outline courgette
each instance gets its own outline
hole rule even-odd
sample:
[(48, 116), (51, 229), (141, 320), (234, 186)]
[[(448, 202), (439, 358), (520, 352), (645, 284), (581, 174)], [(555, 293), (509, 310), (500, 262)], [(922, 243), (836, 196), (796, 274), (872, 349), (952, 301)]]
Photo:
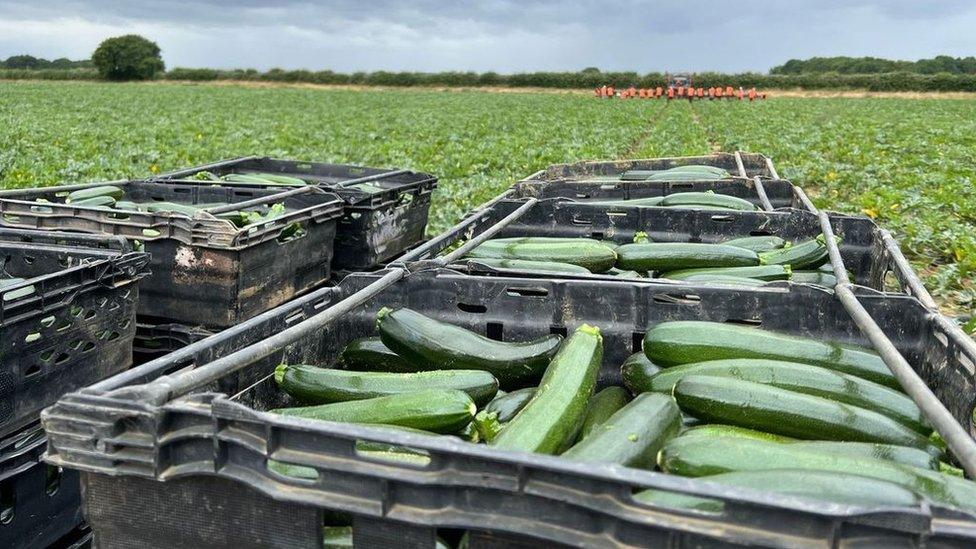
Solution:
[(370, 424), (382, 424), (415, 428), (436, 433), (456, 433), (469, 424), (476, 412), (476, 406), (468, 394), (458, 390), (427, 390), (416, 392), (386, 396), (363, 400), (359, 400), (304, 407), (282, 408), (271, 411), (283, 415), (328, 421)]
[(844, 456), (870, 458), (893, 462), (920, 468), (938, 471), (940, 462), (938, 457), (933, 455), (930, 451), (906, 446), (880, 443), (826, 441), (818, 440), (816, 441), (798, 441), (791, 443), (797, 447), (806, 450)]
[(682, 165), (678, 165), (663, 171), (672, 173), (679, 172), (686, 172), (707, 173), (724, 177), (729, 177), (730, 175), (728, 171), (722, 168), (710, 165), (696, 164), (686, 164)]
[(176, 213), (193, 218), (200, 210), (200, 208), (195, 206), (163, 201), (161, 202), (155, 202), (147, 204), (144, 207), (146, 212), (157, 213), (161, 212), (166, 213)]
[(759, 256), (754, 252), (740, 248), (715, 244), (685, 243), (635, 243), (623, 245), (617, 250), (618, 256), (617, 265), (620, 269), (641, 271), (690, 269), (694, 268), (755, 266), (760, 264)]
[[(886, 506), (907, 507), (917, 507), (921, 499), (916, 493), (900, 484), (857, 474), (797, 469), (773, 469), (764, 471), (739, 471), (704, 477), (703, 481), (836, 503), (868, 507)], [(636, 493), (633, 499), (643, 503), (675, 507), (675, 499), (662, 497), (666, 492), (648, 490)], [(720, 501), (686, 495), (688, 501), (676, 506), (698, 510), (721, 511)]]
[(558, 452), (578, 429), (586, 411), (587, 402), (594, 389), (602, 359), (603, 345), (599, 329), (585, 324), (575, 330), (552, 360), (544, 375), (534, 396), (518, 414), (508, 423), (491, 443), (494, 447), (510, 450), (552, 454)]
[(742, 437), (771, 442), (787, 443), (806, 450), (832, 454), (885, 460), (912, 466), (935, 470), (939, 469), (938, 449), (930, 446), (926, 450), (904, 446), (878, 443), (826, 441), (822, 440), (799, 440), (792, 438), (735, 426), (718, 424), (705, 424), (688, 429), (680, 436), (733, 437)]
[(583, 267), (592, 272), (602, 272), (614, 266), (617, 256), (616, 251), (596, 240), (580, 238), (522, 237), (487, 240), (466, 255), (471, 258), (515, 259), (567, 263)]
[(339, 365), (345, 369), (357, 371), (405, 372), (413, 372), (437, 369), (437, 365), (424, 365), (418, 366), (401, 357), (384, 345), (379, 337), (362, 337), (354, 340), (347, 344), (339, 358)]
[(643, 343), (643, 350), (651, 362), (666, 367), (696, 362), (737, 358), (754, 358), (806, 363), (857, 376), (896, 389), (901, 387), (879, 355), (868, 348), (807, 338), (732, 324), (701, 321), (672, 321), (657, 324), (647, 331)]
[(589, 399), (579, 435), (580, 439), (585, 438), (598, 426), (602, 424), (615, 413), (629, 402), (630, 396), (627, 390), (619, 386), (610, 386), (596, 393)]
[(648, 197), (635, 199), (613, 200), (597, 200), (580, 202), (581, 204), (607, 206), (634, 207), (653, 207), (658, 206), (665, 197), (663, 196), (657, 196), (655, 197)]
[(861, 475), (895, 483), (946, 505), (976, 511), (976, 483), (930, 470), (902, 465), (882, 460), (849, 457), (809, 451), (795, 445), (731, 437), (689, 437), (679, 436), (667, 442), (659, 455), (658, 464), (666, 472), (684, 476), (699, 477), (737, 471), (762, 471), (791, 468), (796, 469), (830, 471), (840, 473)]
[(784, 443), (795, 442), (796, 439), (779, 435), (731, 425), (711, 423), (701, 424), (688, 429), (682, 433), (682, 437), (696, 436), (713, 437), (734, 437), (747, 438), (772, 442)]
[(656, 374), (661, 371), (661, 368), (649, 360), (643, 352), (639, 352), (633, 354), (624, 361), (620, 368), (622, 381), (625, 387), (629, 390), (631, 394), (636, 395), (648, 391), (647, 387), (651, 384), (650, 379)]
[(731, 276), (749, 278), (765, 281), (786, 280), (790, 278), (792, 270), (789, 265), (763, 265), (759, 266), (731, 267), (686, 269), (662, 272), (658, 277), (676, 280), (684, 280), (690, 277), (697, 277), (701, 275), (710, 275)]
[(392, 310), (385, 308), (377, 314), (377, 325), (383, 344), (418, 368), (450, 370), (461, 369), (484, 370), (494, 375), (504, 389), (518, 388), (534, 382), (540, 377), (555, 354), (562, 340), (560, 335), (549, 335), (527, 342), (503, 342), (492, 340), (463, 328), (436, 320), (409, 309)]
[(69, 193), (64, 201), (67, 205), (79, 201), (98, 197), (107, 196), (115, 200), (121, 199), (125, 192), (122, 188), (112, 185), (103, 185), (100, 186), (76, 190)]
[(498, 422), (506, 423), (512, 420), (532, 398), (535, 395), (536, 387), (530, 387), (522, 389), (515, 390), (495, 398), (485, 406), (484, 410), (489, 413), (496, 413)]
[(646, 378), (633, 383), (638, 392), (649, 391), (670, 393), (677, 381), (687, 375), (704, 375), (735, 378), (825, 398), (879, 412), (927, 437), (932, 431), (921, 411), (909, 397), (888, 387), (851, 375), (838, 372), (819, 366), (775, 360), (753, 359), (727, 359), (680, 365), (666, 369), (650, 378)]
[(795, 283), (803, 283), (814, 284), (827, 287), (834, 287), (837, 283), (837, 278), (833, 274), (820, 271), (793, 271), (791, 277), (791, 281)]
[(366, 399), (431, 389), (454, 389), (466, 392), (478, 406), (484, 405), (493, 398), (498, 388), (498, 382), (490, 373), (478, 370), (429, 371), (410, 373), (360, 372), (333, 369), (307, 365), (294, 365), (280, 364), (275, 371), (275, 380), (283, 390), (303, 403), (312, 404), (323, 404)]
[(759, 253), (783, 248), (787, 245), (785, 240), (776, 236), (751, 236), (733, 239), (722, 242), (722, 244), (744, 248)]
[(303, 180), (295, 177), (279, 174), (255, 172), (242, 175), (249, 175), (281, 185), (290, 186), (305, 186), (306, 182)]
[(71, 201), (71, 205), (75, 206), (90, 207), (112, 207), (116, 204), (116, 200), (110, 196), (106, 195), (93, 197), (79, 200)]
[(927, 437), (877, 412), (822, 398), (753, 382), (715, 376), (687, 375), (674, 385), (673, 395), (682, 409), (702, 420), (739, 426), (801, 439), (886, 443), (921, 448), (929, 446)]
[(251, 174), (230, 173), (222, 176), (221, 179), (227, 182), (242, 183), (254, 185), (274, 185), (275, 182), (266, 178)]
[(589, 270), (584, 267), (572, 264), (547, 261), (539, 261), (511, 259), (481, 258), (469, 259), (469, 262), (480, 264), (495, 268), (532, 272), (542, 274), (592, 274)]
[(760, 287), (769, 284), (768, 282), (752, 278), (714, 274), (701, 274), (697, 275), (686, 276), (683, 280), (687, 282), (698, 283), (710, 283), (751, 287)]
[(757, 209), (754, 204), (746, 200), (732, 196), (719, 194), (712, 192), (683, 192), (668, 195), (658, 204), (663, 207), (683, 207), (706, 206), (718, 207), (742, 211), (753, 211)]
[(681, 415), (674, 399), (665, 395), (646, 393), (637, 396), (634, 400), (623, 407), (567, 451), (562, 456), (573, 460), (613, 463), (634, 467), (650, 469), (654, 467), (657, 453), (666, 441), (677, 434), (681, 424)]
[[(825, 236), (819, 235), (818, 237), (796, 244), (787, 248), (760, 253), (760, 257), (764, 264), (773, 265), (790, 265), (793, 270), (815, 269), (829, 261), (828, 251)], [(840, 243), (840, 238), (835, 237), (838, 244)]]

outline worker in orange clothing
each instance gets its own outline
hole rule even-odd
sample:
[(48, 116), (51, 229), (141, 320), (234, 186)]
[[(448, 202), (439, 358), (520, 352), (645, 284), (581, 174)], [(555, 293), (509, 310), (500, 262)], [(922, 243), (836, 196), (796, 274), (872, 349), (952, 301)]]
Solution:
[(660, 86), (659, 86), (655, 88), (655, 96), (659, 98), (663, 95), (663, 88)]
[(703, 99), (704, 97), (704, 88), (698, 87), (696, 93), (698, 99)]
[(675, 91), (674, 87), (668, 87), (667, 94), (667, 100), (669, 101), (675, 98)]
[(744, 92), (743, 87), (740, 86), (736, 93), (736, 97), (738, 100), (742, 100), (744, 95)]
[(727, 86), (725, 90), (725, 96), (731, 100), (734, 96), (734, 91), (732, 86)]
[(719, 87), (716, 87), (715, 92), (715, 96), (718, 100), (723, 98), (723, 88)]
[(648, 95), (647, 94), (648, 90), (644, 88), (640, 88), (639, 90), (638, 88), (638, 94), (639, 98), (644, 99), (646, 99)]
[(607, 86), (606, 89), (607, 97), (610, 98), (614, 98), (615, 96), (615, 88), (612, 86)]
[(755, 100), (757, 96), (755, 88), (754, 87), (749, 89), (748, 94), (748, 98), (750, 102), (756, 101)]

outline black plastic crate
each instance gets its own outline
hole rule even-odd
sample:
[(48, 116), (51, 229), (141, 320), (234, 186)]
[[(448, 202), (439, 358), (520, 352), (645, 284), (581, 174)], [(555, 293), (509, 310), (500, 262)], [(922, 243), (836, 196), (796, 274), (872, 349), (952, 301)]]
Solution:
[(83, 524), (78, 472), (43, 463), (42, 457), (46, 444), (44, 433), (39, 424), (35, 424), (0, 441), (0, 547), (42, 549), (51, 546), (66, 546), (58, 544)]
[(761, 154), (742, 152), (731, 153), (714, 153), (709, 155), (608, 161), (586, 161), (553, 165), (530, 176), (525, 179), (548, 180), (573, 179), (599, 182), (618, 181), (630, 171), (648, 171), (665, 170), (684, 165), (706, 165), (724, 169), (734, 177), (751, 178), (758, 176), (763, 178), (780, 179), (770, 158)]
[(803, 191), (786, 180), (770, 180), (739, 178), (715, 181), (683, 181), (661, 182), (610, 181), (598, 184), (570, 179), (554, 180), (524, 180), (513, 184), (511, 198), (533, 198), (544, 199), (561, 198), (579, 201), (589, 201), (628, 200), (669, 195), (686, 192), (710, 192), (737, 197), (750, 201), (760, 210), (791, 208), (816, 211)]
[[(219, 328), (232, 326), (329, 280), (337, 221), (342, 216), (343, 204), (339, 196), (310, 187), (287, 190), (252, 189), (201, 183), (112, 182), (125, 190), (127, 199), (143, 202), (166, 201), (184, 204), (283, 204), (286, 213), (271, 220), (240, 227), (227, 220), (203, 213), (193, 217), (168, 213), (146, 213), (63, 204), (64, 198), (71, 190), (98, 186), (106, 183), (0, 191), (0, 225), (42, 229), (69, 230), (120, 235), (132, 241), (138, 241), (151, 256), (151, 275), (143, 282), (138, 314), (181, 323)], [(299, 226), (299, 236), (289, 236)], [(49, 203), (35, 202), (40, 197)]]
[[(699, 242), (712, 243), (739, 237), (762, 235), (776, 235), (788, 240), (804, 240), (822, 234), (821, 215), (801, 210), (766, 212), (721, 212), (688, 209), (644, 207), (609, 207), (562, 199), (538, 200), (518, 217), (506, 224), (505, 220), (527, 205), (530, 200), (512, 200), (504, 198), (475, 211), (449, 230), (400, 258), (398, 264), (428, 261), (466, 241), (494, 228), (502, 227), (493, 237), (538, 236), (591, 238), (625, 244), (633, 241), (635, 233), (643, 231), (655, 242)], [(839, 248), (845, 268), (852, 274), (854, 283), (881, 291), (908, 293), (935, 308), (931, 298), (892, 238), (867, 217), (829, 213), (828, 220), (833, 232), (842, 238)], [(524, 272), (490, 268), (472, 261), (459, 260), (455, 266), (481, 273), (500, 273), (511, 276), (532, 276)], [(583, 275), (584, 279), (602, 275)], [(577, 278), (581, 275), (564, 275)]]
[(0, 273), (4, 277), (23, 278), (24, 282), (4, 287), (0, 294), (0, 436), (5, 436), (37, 421), (40, 411), (66, 392), (80, 388), (120, 372), (131, 365), (131, 351), (135, 325), (135, 311), (139, 296), (138, 283), (147, 273), (148, 255), (130, 252), (124, 238), (6, 229), (0, 229)]
[(137, 319), (136, 331), (133, 343), (133, 363), (137, 365), (150, 361), (212, 335), (214, 332), (203, 327), (156, 321), (143, 317)]
[[(218, 176), (234, 173), (268, 173), (292, 176), (334, 192), (344, 199), (346, 206), (345, 214), (340, 221), (335, 243), (334, 269), (344, 271), (372, 270), (424, 240), (432, 194), (437, 185), (437, 178), (431, 175), (414, 171), (256, 157), (251, 156), (222, 161), (168, 173), (157, 176), (155, 180), (177, 180), (189, 178), (203, 170)], [(355, 186), (366, 182), (380, 189), (376, 192), (365, 192)]]
[[(413, 272), (392, 270), (383, 275), (350, 275), (338, 286), (308, 297), (301, 309), (266, 317), (267, 323), (235, 328), (65, 398), (44, 413), (51, 463), (82, 469), (89, 518), (100, 542), (114, 548), (156, 539), (185, 546), (221, 545), (319, 547), (324, 511), (352, 513), (359, 547), (432, 547), (437, 528), (491, 530), (490, 540), (526, 539), (577, 546), (828, 545), (971, 546), (976, 540), (976, 516), (936, 506), (875, 509), (817, 503), (611, 465), (581, 464), (557, 457), (507, 452), (451, 439), (430, 438), (355, 425), (318, 422), (266, 413), (266, 409), (288, 403), (270, 377), (280, 361), (331, 364), (348, 340), (373, 333), (378, 308), (404, 306), (499, 339), (520, 340), (552, 333), (567, 333), (584, 322), (601, 327), (606, 348), (598, 385), (619, 382), (619, 364), (639, 347), (647, 326), (666, 320), (693, 319), (740, 323), (863, 345), (865, 327), (833, 293), (810, 286), (784, 285), (753, 289), (597, 281), (474, 277), (445, 270)], [(970, 428), (976, 390), (976, 350), (916, 300), (859, 289), (855, 298), (958, 420)], [(704, 514), (636, 503), (630, 495), (642, 487), (719, 499), (726, 509), (720, 514)], [(356, 441), (383, 441), (424, 449), (431, 459), (426, 466), (380, 460), (356, 453)], [(268, 458), (316, 469), (317, 480), (302, 480), (268, 471)], [(231, 356), (228, 350), (252, 343), (260, 343)], [(134, 385), (177, 370), (181, 371), (145, 385)]]

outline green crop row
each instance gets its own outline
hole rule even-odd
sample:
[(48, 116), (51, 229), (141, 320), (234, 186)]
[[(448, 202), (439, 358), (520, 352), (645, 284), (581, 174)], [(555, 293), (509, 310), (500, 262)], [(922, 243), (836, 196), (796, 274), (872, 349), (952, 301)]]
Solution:
[(518, 178), (554, 163), (583, 159), (687, 155), (740, 148), (770, 154), (784, 176), (803, 186), (820, 207), (871, 216), (894, 232), (929, 287), (949, 312), (968, 317), (976, 304), (976, 190), (976, 100), (838, 99), (773, 99), (755, 104), (732, 102), (599, 101), (591, 97), (571, 94), (516, 94), (411, 90), (355, 91), (196, 85), (56, 83), (0, 83), (0, 186), (21, 187), (143, 176), (218, 159), (249, 154), (418, 169), (439, 175), (441, 184), (435, 195), (430, 232), (443, 231), (464, 212), (498, 194)]

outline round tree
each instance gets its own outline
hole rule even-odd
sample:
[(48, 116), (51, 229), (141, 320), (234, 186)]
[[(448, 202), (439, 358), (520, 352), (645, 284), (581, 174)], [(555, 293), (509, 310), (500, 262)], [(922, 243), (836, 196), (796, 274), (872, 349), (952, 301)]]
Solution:
[(157, 44), (138, 35), (125, 35), (104, 40), (95, 51), (92, 57), (92, 61), (101, 76), (106, 79), (113, 80), (129, 80), (150, 79), (165, 69), (160, 53), (160, 49)]

